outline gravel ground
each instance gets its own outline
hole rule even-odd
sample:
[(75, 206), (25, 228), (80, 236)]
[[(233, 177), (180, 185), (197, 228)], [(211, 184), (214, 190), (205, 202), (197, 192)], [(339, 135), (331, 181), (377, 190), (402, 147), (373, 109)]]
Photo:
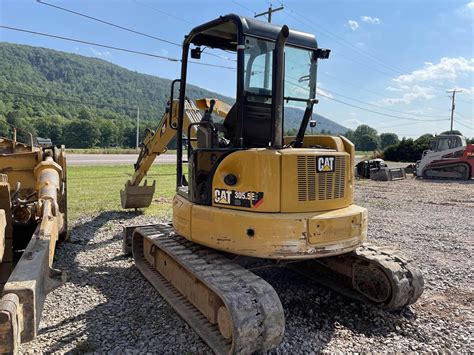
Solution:
[[(369, 237), (374, 244), (398, 248), (418, 263), (425, 277), (425, 292), (417, 303), (399, 313), (388, 313), (341, 296), (283, 269), (261, 271), (260, 275), (270, 282), (280, 296), (286, 315), (286, 331), (284, 340), (276, 352), (281, 353), (302, 353), (348, 351), (367, 352), (447, 351), (456, 352), (472, 352), (473, 324), (473, 277), (471, 259), (474, 231), (474, 182), (430, 182), (408, 179), (403, 181), (391, 182), (358, 181), (356, 191), (356, 203), (369, 208)], [(193, 353), (210, 351), (195, 333), (173, 311), (137, 271), (131, 259), (121, 255), (121, 229), (126, 225), (159, 222), (151, 218), (126, 212), (109, 212), (76, 221), (72, 234), (72, 242), (58, 246), (56, 267), (68, 272), (68, 283), (48, 295), (38, 337), (35, 341), (22, 345), (21, 352), (62, 352)]]

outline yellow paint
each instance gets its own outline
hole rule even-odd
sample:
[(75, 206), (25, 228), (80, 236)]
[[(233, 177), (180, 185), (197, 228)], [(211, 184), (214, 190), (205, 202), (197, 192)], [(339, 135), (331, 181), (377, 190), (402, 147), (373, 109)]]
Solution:
[(185, 198), (181, 196), (176, 195), (173, 200), (173, 226), (177, 233), (189, 239), (191, 235), (191, 212), (192, 204)]
[[(323, 212), (299, 213), (254, 213), (250, 211), (245, 211), (207, 206), (194, 205), (181, 196), (176, 196), (173, 205), (174, 209), (174, 227), (179, 234), (194, 242), (220, 250), (241, 255), (275, 259), (304, 259), (321, 257), (340, 254), (354, 249), (361, 244), (367, 237), (367, 210), (354, 204), (346, 208)], [(189, 210), (192, 215), (186, 220)], [(192, 221), (190, 226), (186, 221)]]
[[(331, 210), (349, 206), (352, 202), (353, 191), (352, 186), (349, 182), (351, 174), (350, 163), (350, 158), (349, 153), (324, 150), (320, 149), (285, 149), (280, 152), (282, 161), (281, 166), (281, 212), (305, 212)], [(335, 172), (316, 172), (317, 160), (319, 157), (336, 157)], [(344, 162), (345, 166), (341, 166), (340, 162)]]
[[(280, 152), (268, 149), (248, 149), (250, 150), (238, 151), (225, 157), (218, 167), (213, 178), (212, 190), (213, 198), (213, 206), (236, 209), (237, 210), (248, 210), (248, 208), (219, 204), (216, 202), (222, 198), (216, 193), (216, 189), (234, 190), (245, 193), (250, 192), (264, 192), (263, 202), (257, 207), (252, 208), (253, 212), (280, 212)], [(234, 174), (237, 178), (237, 183), (233, 186), (229, 186), (225, 184), (224, 179), (227, 174)]]

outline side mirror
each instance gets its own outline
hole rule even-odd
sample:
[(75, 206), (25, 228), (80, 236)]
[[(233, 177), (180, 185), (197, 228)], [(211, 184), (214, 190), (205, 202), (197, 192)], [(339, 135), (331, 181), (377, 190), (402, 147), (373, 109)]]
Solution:
[(324, 49), (318, 48), (315, 54), (317, 59), (328, 59), (331, 51), (330, 49)]
[(200, 47), (195, 47), (197, 48), (191, 49), (191, 58), (194, 59), (201, 59), (201, 54), (202, 52)]

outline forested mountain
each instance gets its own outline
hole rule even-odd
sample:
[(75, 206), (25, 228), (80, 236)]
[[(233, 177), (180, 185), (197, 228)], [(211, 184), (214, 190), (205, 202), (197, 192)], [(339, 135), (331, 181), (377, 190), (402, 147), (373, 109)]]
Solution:
[[(135, 123), (136, 107), (140, 106), (140, 118), (148, 122), (143, 123), (143, 127), (155, 127), (162, 115), (169, 97), (171, 81), (169, 80), (131, 71), (103, 60), (42, 48), (6, 43), (0, 43), (0, 135), (6, 135), (8, 126), (1, 122), (7, 120), (10, 124), (27, 129), (38, 136), (51, 137), (56, 144), (66, 144), (70, 147), (110, 146), (111, 144), (122, 146), (135, 146)], [(347, 129), (321, 116), (315, 115), (314, 119), (318, 121), (318, 131), (323, 130), (335, 133), (344, 133)], [(189, 84), (188, 93), (191, 98), (204, 97), (215, 97), (231, 103), (232, 99)], [(286, 119), (292, 128), (301, 118), (303, 111), (291, 108), (286, 111)]]

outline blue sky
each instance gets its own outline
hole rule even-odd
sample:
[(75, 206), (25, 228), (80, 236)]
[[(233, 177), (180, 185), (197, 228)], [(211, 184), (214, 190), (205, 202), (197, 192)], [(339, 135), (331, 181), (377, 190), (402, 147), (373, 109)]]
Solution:
[[(407, 0), (393, 1), (381, 0), (351, 1), (347, 0), (305, 1), (284, 0), (285, 10), (273, 14), (273, 22), (315, 34), (321, 47), (332, 49), (330, 60), (320, 61), (318, 79), (321, 97), (314, 111), (352, 129), (362, 123), (372, 125), (380, 132), (394, 132), (402, 136), (414, 136), (426, 133), (437, 133), (449, 129), (450, 99), (445, 91), (454, 87), (464, 91), (456, 95), (455, 127), (468, 136), (474, 136), (474, 50), (473, 45), (474, 1), (437, 0), (425, 1)], [(266, 10), (270, 2), (264, 0), (250, 1), (197, 1), (105, 0), (45, 0), (45, 1), (181, 44), (185, 34), (195, 25), (232, 12), (247, 16)], [(180, 47), (130, 33), (40, 4), (32, 0), (0, 0), (0, 24), (59, 35), (171, 57), (180, 57)], [(172, 79), (179, 77), (179, 64), (173, 62), (96, 47), (26, 34), (0, 29), (0, 40), (45, 47), (103, 59), (135, 71)], [(233, 96), (235, 79), (233, 71), (192, 65), (190, 75), (190, 83)], [(232, 67), (234, 62), (222, 58), (203, 56), (202, 61)], [(230, 57), (228, 53), (221, 53), (221, 57)], [(280, 1), (272, 3), (275, 7), (280, 5)], [(414, 118), (423, 121), (409, 121)]]

